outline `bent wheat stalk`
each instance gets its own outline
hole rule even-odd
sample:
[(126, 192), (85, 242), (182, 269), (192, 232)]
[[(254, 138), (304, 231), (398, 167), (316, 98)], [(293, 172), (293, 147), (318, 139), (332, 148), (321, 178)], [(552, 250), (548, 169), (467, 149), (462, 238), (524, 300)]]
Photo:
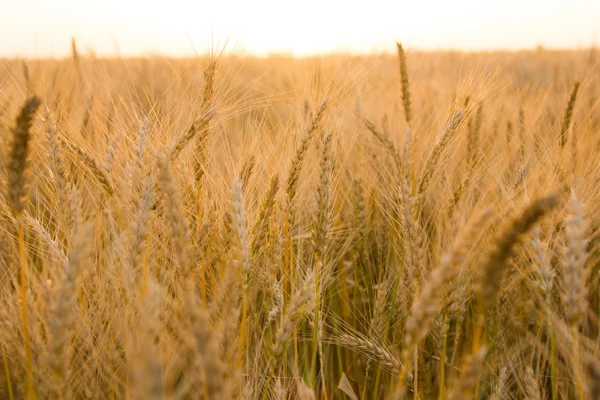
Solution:
[(538, 200), (529, 205), (524, 211), (507, 226), (498, 238), (493, 249), (489, 254), (486, 262), (483, 267), (478, 269), (478, 276), (473, 287), (473, 291), (478, 303), (478, 311), (473, 340), (473, 355), (479, 351), (481, 344), (481, 337), (484, 325), (485, 314), (496, 302), (508, 259), (512, 256), (514, 247), (520, 240), (521, 236), (527, 232), (547, 213), (558, 206), (559, 200), (556, 195), (549, 195)]

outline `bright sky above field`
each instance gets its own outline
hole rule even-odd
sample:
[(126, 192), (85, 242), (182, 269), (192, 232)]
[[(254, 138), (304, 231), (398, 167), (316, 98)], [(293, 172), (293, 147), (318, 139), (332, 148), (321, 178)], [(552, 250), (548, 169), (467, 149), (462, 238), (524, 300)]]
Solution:
[(452, 48), (465, 50), (533, 48), (539, 44), (555, 48), (587, 47), (600, 40), (600, 0), (395, 0), (306, 0), (298, 1), (274, 0), (170, 0), (166, 1), (138, 0), (1, 0), (3, 17), (0, 27), (0, 56), (55, 57), (69, 55), (71, 37), (75, 37), (81, 52), (92, 49), (99, 55), (124, 55), (131, 56), (160, 53), (176, 56), (186, 56), (207, 51), (212, 46), (221, 49), (226, 42), (228, 53), (265, 55), (271, 53), (302, 55), (334, 51), (343, 52), (394, 51), (394, 41), (401, 40), (407, 48), (431, 50)]

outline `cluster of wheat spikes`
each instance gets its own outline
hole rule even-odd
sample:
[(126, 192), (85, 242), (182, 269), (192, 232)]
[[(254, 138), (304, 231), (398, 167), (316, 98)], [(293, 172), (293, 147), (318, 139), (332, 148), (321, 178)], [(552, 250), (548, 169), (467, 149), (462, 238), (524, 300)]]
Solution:
[(0, 229), (0, 347), (4, 372), (0, 373), (0, 398), (15, 399), (458, 399), (600, 399), (600, 211), (600, 63), (594, 51), (468, 54), (407, 52), (399, 43), (396, 56), (243, 59), (221, 55), (191, 60), (148, 59), (106, 60), (80, 54), (74, 41), (70, 60), (0, 61), (1, 224)]

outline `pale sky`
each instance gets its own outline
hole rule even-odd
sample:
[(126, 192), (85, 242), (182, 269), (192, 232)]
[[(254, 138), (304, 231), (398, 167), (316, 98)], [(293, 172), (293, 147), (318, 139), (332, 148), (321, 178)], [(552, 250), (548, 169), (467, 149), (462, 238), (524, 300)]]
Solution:
[(71, 37), (75, 37), (82, 54), (92, 48), (98, 55), (117, 55), (134, 56), (160, 53), (175, 56), (191, 56), (196, 51), (203, 54), (213, 44), (219, 49), (227, 42), (227, 53), (265, 55), (273, 52), (300, 55), (337, 51), (345, 52), (394, 51), (395, 40), (402, 41), (408, 48), (429, 50), (450, 48), (467, 50), (532, 48), (539, 44), (554, 48), (577, 48), (590, 46), (600, 40), (600, 0), (395, 0), (303, 0), (299, 1), (273, 0), (169, 0), (165, 1), (141, 0), (0, 0), (3, 17), (0, 26), (0, 57), (61, 57), (69, 54)]

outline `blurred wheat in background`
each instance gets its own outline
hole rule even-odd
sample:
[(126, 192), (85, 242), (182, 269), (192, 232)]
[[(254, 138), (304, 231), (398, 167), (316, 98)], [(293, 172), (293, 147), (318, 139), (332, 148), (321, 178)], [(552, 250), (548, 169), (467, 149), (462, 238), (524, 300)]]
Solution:
[(397, 46), (397, 55), (243, 58), (225, 55), (184, 58), (103, 59), (80, 54), (73, 40), (72, 57), (61, 60), (0, 60), (1, 223), (0, 228), (0, 347), (4, 369), (0, 376), (0, 397), (10, 399), (404, 399), (600, 399), (600, 157), (600, 61), (596, 50), (468, 53), (419, 53)]

